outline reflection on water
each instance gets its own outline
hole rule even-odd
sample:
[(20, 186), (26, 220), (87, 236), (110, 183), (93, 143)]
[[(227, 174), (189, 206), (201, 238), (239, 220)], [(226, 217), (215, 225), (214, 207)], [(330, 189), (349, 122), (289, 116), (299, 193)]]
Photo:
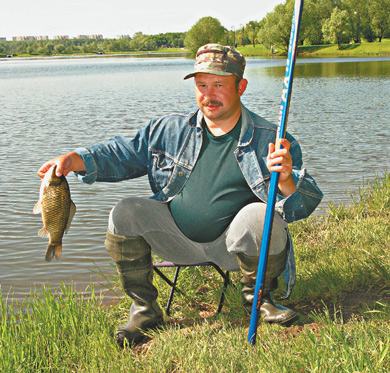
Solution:
[[(118, 199), (133, 195), (148, 197), (151, 193), (146, 178), (114, 184), (98, 183), (90, 186), (79, 183), (71, 174), (68, 179), (77, 211), (70, 230), (64, 238), (62, 260), (46, 263), (44, 257), (48, 241), (36, 236), (41, 226), (40, 217), (32, 214), (32, 209), (38, 198), (40, 180), (36, 175), (36, 170), (45, 160), (78, 147), (105, 140), (116, 134), (132, 136), (152, 118), (174, 111), (192, 110), (195, 106), (192, 82), (182, 79), (193, 68), (193, 61), (183, 58), (101, 58), (95, 59), (28, 61), (0, 61), (0, 79), (3, 94), (0, 98), (0, 217), (1, 221), (0, 244), (0, 281), (4, 293), (13, 292), (13, 297), (22, 298), (34, 284), (38, 285), (49, 281), (55, 286), (60, 281), (76, 281), (79, 289), (84, 289), (92, 281), (98, 286), (99, 277), (90, 270), (97, 267), (111, 271), (108, 255), (103, 245), (109, 211)], [(297, 62), (288, 128), (302, 144), (305, 166), (314, 177), (325, 194), (322, 209), (330, 200), (345, 201), (349, 190), (354, 191), (365, 181), (389, 166), (387, 144), (389, 140), (387, 119), (390, 113), (388, 102), (389, 93), (390, 59), (302, 59)], [(275, 122), (278, 117), (285, 61), (280, 59), (249, 59), (246, 75), (250, 83), (242, 101), (250, 109)]]

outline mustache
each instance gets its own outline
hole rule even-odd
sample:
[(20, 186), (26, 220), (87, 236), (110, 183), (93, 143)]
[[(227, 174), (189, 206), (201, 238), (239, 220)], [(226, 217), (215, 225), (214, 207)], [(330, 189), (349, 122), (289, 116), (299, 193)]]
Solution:
[(217, 100), (210, 99), (206, 99), (202, 101), (202, 105), (205, 106), (211, 105), (214, 106), (223, 106), (222, 102), (221, 102)]

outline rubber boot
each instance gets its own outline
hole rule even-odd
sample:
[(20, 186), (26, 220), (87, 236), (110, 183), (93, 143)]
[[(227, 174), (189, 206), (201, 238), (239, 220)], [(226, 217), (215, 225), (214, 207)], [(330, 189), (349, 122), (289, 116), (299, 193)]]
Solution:
[(161, 324), (163, 320), (163, 313), (156, 301), (158, 294), (156, 287), (152, 283), (153, 272), (150, 246), (147, 243), (142, 237), (131, 237), (116, 235), (107, 230), (105, 245), (108, 252), (116, 264), (118, 273), (125, 293), (133, 299), (130, 311), (129, 321), (118, 328), (116, 337), (119, 345), (123, 347), (126, 339), (129, 344), (140, 342), (144, 336), (143, 331), (154, 328)]
[[(263, 289), (260, 311), (260, 316), (264, 321), (268, 323), (289, 324), (296, 320), (298, 316), (295, 311), (281, 305), (274, 303), (271, 294), (271, 292), (277, 289), (278, 285), (277, 277), (281, 274), (285, 267), (286, 255), (286, 250), (278, 255), (269, 256), (267, 266)], [(242, 274), (241, 282), (242, 286), (243, 307), (249, 312), (251, 312), (252, 308), (257, 273), (258, 261), (258, 257), (251, 257), (244, 254), (237, 254), (238, 261)]]

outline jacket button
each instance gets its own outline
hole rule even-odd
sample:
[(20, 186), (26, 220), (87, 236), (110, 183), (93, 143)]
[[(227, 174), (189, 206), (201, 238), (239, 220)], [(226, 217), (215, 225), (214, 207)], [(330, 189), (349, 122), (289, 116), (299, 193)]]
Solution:
[(183, 176), (183, 172), (179, 171), (181, 172), (178, 172), (178, 174), (181, 178)]

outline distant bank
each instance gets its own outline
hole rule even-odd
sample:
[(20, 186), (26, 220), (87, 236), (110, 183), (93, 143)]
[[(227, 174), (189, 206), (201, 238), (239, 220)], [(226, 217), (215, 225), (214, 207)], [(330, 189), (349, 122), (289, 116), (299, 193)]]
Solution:
[[(363, 42), (359, 44), (355, 43), (342, 45), (340, 49), (334, 44), (303, 46), (298, 46), (298, 52), (300, 56), (326, 57), (367, 57), (390, 56), (390, 39), (382, 39), (382, 42)], [(130, 52), (128, 51), (89, 53), (55, 54), (47, 55), (35, 53), (30, 54), (26, 53), (8, 54), (0, 54), (0, 59), (8, 59), (21, 57), (34, 59), (45, 58), (70, 58), (114, 56), (137, 55), (161, 55), (165, 56), (172, 55), (178, 55), (189, 56), (190, 53), (184, 48), (162, 48), (151, 51), (138, 51)], [(285, 50), (277, 45), (273, 47), (273, 51), (269, 48), (263, 45), (258, 44), (256, 45), (238, 45), (237, 49), (247, 57), (282, 57), (287, 54)]]
[[(342, 45), (340, 50), (337, 48), (337, 44), (314, 45), (310, 46), (298, 46), (298, 54), (302, 56), (329, 57), (338, 56), (359, 57), (382, 56), (390, 56), (390, 39), (382, 39), (382, 42), (374, 42), (370, 43), (366, 42)], [(254, 48), (253, 45), (247, 45), (243, 47), (238, 46), (238, 48), (244, 55), (249, 57), (264, 56), (272, 56), (271, 48), (270, 50), (263, 45), (256, 45)], [(286, 55), (286, 51), (277, 46), (274, 46), (274, 56), (281, 56)]]

